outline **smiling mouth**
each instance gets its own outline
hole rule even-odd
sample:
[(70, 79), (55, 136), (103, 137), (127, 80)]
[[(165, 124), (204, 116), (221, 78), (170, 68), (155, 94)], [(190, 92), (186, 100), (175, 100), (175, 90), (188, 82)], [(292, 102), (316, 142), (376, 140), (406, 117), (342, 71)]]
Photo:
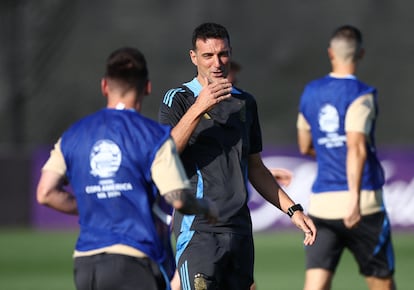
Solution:
[(220, 72), (212, 72), (211, 75), (217, 77), (224, 77), (224, 75), (222, 71), (218, 71)]

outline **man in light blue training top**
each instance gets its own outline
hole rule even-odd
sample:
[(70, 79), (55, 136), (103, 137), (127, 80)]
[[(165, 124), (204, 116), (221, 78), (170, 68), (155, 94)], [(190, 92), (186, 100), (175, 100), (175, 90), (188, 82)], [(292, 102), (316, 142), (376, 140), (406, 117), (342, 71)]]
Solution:
[(299, 148), (302, 154), (316, 156), (318, 170), (310, 198), (309, 212), (318, 230), (318, 242), (306, 247), (306, 269), (305, 290), (326, 290), (331, 288), (332, 279), (343, 251), (346, 247), (352, 252), (359, 266), (359, 271), (366, 279), (369, 289), (373, 290), (394, 289), (393, 273), (395, 264), (391, 236), (390, 225), (383, 202), (382, 189), (384, 182), (383, 170), (377, 157), (374, 139), (375, 123), (377, 115), (377, 94), (374, 88), (359, 81), (355, 75), (357, 63), (363, 56), (362, 39), (360, 31), (355, 27), (346, 25), (335, 30), (331, 38), (328, 53), (333, 72), (323, 78), (310, 82), (305, 88), (300, 101), (300, 110), (297, 123)]

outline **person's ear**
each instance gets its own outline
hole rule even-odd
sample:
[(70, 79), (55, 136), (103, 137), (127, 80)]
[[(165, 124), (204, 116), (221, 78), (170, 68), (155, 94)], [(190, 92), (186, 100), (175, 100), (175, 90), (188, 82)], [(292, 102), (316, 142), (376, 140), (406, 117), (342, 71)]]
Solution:
[(194, 50), (190, 50), (190, 52), (189, 52), (192, 63), (196, 66), (197, 66), (197, 61), (196, 52)]
[(361, 48), (359, 52), (358, 60), (361, 60), (365, 55), (365, 49), (363, 48)]
[(334, 55), (331, 47), (328, 47), (327, 52), (329, 58), (331, 61), (334, 57)]
[(106, 78), (102, 78), (101, 81), (101, 89), (102, 95), (108, 97), (108, 80), (107, 82)]
[(150, 80), (148, 80), (145, 87), (144, 94), (146, 95), (150, 95), (152, 91), (152, 84)]

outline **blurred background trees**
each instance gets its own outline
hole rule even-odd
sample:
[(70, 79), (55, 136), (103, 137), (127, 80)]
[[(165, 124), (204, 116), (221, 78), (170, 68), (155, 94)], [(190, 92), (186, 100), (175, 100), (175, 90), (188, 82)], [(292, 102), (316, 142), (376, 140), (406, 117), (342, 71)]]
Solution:
[(228, 1), (217, 0), (201, 1), (180, 0), (124, 1), (5, 0), (1, 2), (0, 55), (0, 149), (8, 151), (12, 148), (30, 148), (54, 143), (64, 129), (75, 120), (103, 106), (105, 100), (100, 95), (99, 82), (104, 69), (103, 65), (109, 52), (120, 46), (129, 45), (139, 47), (147, 57), (154, 91), (145, 104), (143, 113), (156, 119), (159, 102), (166, 90), (192, 78), (195, 70), (188, 57), (193, 27), (205, 21), (215, 21), (227, 26), (232, 38), (233, 56), (244, 67), (239, 76), (239, 86), (257, 96), (265, 144), (284, 146), (296, 146), (295, 122), (299, 97), (305, 83), (328, 72), (329, 64), (326, 55), (327, 40), (335, 27), (344, 24), (352, 24), (360, 27), (364, 34), (367, 53), (365, 60), (361, 64), (359, 77), (378, 88), (380, 109), (377, 140), (380, 145), (414, 146), (414, 135), (411, 128), (413, 122), (410, 72), (414, 50), (414, 38), (410, 37), (410, 28), (414, 27), (414, 18), (410, 16), (414, 5), (409, 1), (295, 1), (277, 1), (265, 0), (254, 3), (248, 0)]

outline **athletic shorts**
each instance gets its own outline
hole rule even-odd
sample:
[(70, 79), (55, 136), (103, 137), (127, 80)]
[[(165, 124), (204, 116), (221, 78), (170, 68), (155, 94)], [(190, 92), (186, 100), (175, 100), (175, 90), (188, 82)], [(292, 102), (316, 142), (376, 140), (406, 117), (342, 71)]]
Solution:
[(362, 275), (383, 278), (389, 277), (393, 275), (395, 266), (393, 246), (392, 245), (390, 224), (387, 215), (383, 212), (379, 212), (374, 214), (363, 216), (359, 224), (354, 229), (348, 229), (345, 227), (342, 219), (330, 220), (311, 217), (318, 231), (316, 240), (313, 245), (305, 247), (306, 255), (306, 269), (320, 268), (335, 272), (337, 266), (344, 249), (347, 248), (353, 255), (359, 267), (359, 271)]
[(254, 252), (253, 237), (228, 233), (188, 232), (192, 234), (189, 240), (185, 237), (187, 233), (181, 233), (177, 240), (178, 268), (180, 276), (182, 290), (206, 290), (229, 289), (248, 290), (253, 282)]
[(107, 290), (115, 289), (120, 290), (166, 290), (166, 285), (165, 280), (157, 264), (148, 258), (138, 258), (130, 256), (117, 254), (108, 254), (104, 253), (90, 256), (76, 257), (74, 260), (74, 274), (76, 290), (90, 290), (94, 289)]

